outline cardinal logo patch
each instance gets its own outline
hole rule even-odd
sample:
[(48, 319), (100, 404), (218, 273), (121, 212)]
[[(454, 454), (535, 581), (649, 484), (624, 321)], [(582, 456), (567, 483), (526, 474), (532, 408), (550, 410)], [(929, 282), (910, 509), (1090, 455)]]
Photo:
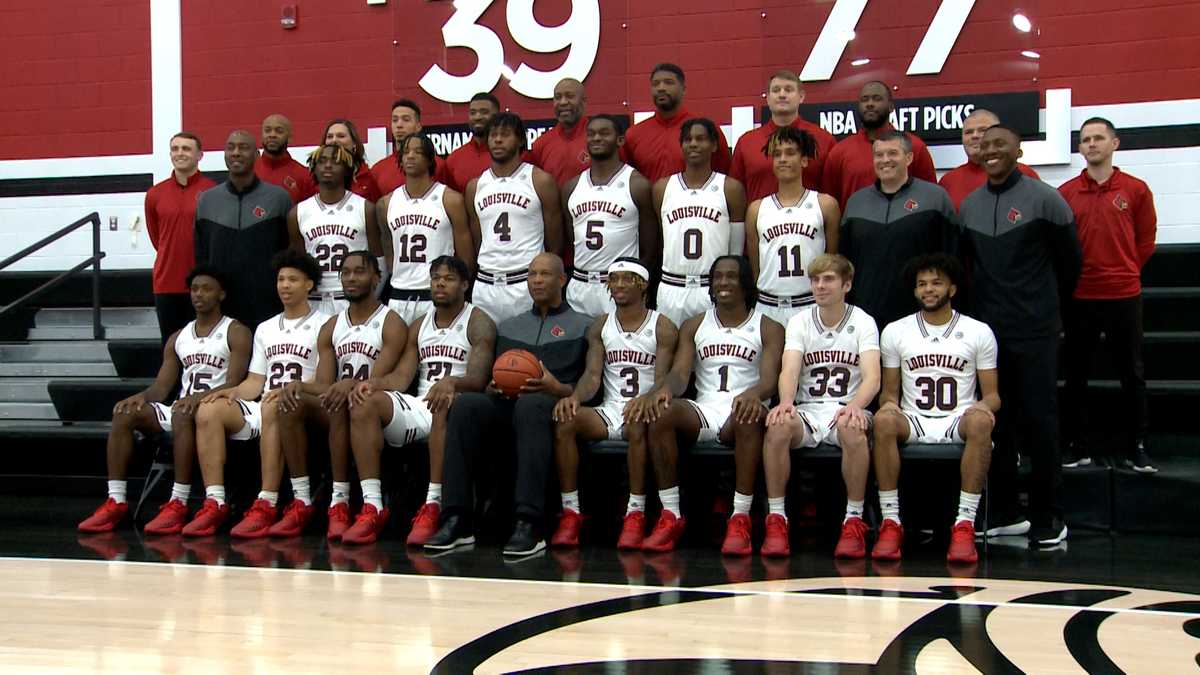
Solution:
[(255, 217), (261, 219), (267, 215), (267, 210), (260, 206), (255, 206), (252, 212)]
[(556, 325), (551, 328), (550, 333), (555, 337), (563, 337), (566, 332), (560, 325)]
[(289, 190), (294, 190), (297, 186), (295, 179), (291, 176), (285, 176), (283, 180), (283, 186)]
[(1129, 208), (1129, 204), (1124, 195), (1118, 193), (1114, 198), (1112, 202), (1117, 209), (1121, 211), (1125, 211)]
[(913, 211), (918, 208), (919, 204), (916, 200), (910, 198), (905, 202), (904, 207), (907, 211)]
[(1010, 223), (1015, 224), (1020, 221), (1022, 217), (1022, 213), (1014, 207), (1010, 207), (1010, 208), (1007, 214), (1007, 219)]

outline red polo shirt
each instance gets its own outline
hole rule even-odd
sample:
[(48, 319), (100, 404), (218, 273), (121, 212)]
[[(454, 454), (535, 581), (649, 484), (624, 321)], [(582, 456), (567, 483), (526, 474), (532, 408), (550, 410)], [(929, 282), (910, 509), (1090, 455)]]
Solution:
[(217, 184), (197, 171), (187, 181), (185, 186), (179, 184), (173, 175), (155, 185), (146, 192), (144, 207), (147, 233), (156, 252), (152, 275), (153, 294), (189, 293), (186, 276), (195, 265), (194, 242), (194, 224), (197, 201), (200, 193)]
[[(850, 196), (860, 189), (874, 184), (876, 177), (873, 162), (872, 141), (868, 139), (864, 128), (839, 141), (830, 152), (823, 167), (822, 186), (824, 191), (837, 199), (843, 211)], [(909, 133), (913, 148), (913, 160), (909, 168), (910, 176), (934, 183), (938, 181), (933, 161), (926, 145), (919, 137)], [(886, 125), (879, 131), (892, 131), (891, 125)]]
[(297, 204), (316, 193), (316, 186), (308, 167), (298, 162), (286, 153), (277, 159), (263, 152), (257, 159), (254, 166), (255, 174), (263, 181), (277, 185), (283, 188), (288, 192), (293, 204)]
[(359, 168), (350, 187), (350, 191), (373, 203), (377, 202), (380, 198), (380, 190), (373, 176), (370, 169), (365, 162)]
[(557, 185), (561, 187), (565, 182), (578, 175), (590, 166), (590, 157), (587, 150), (586, 131), (589, 118), (584, 116), (570, 131), (565, 131), (560, 123), (541, 135), (533, 144), (529, 154), (529, 162), (551, 174), (555, 179)]
[[(627, 133), (624, 147), (626, 160), (653, 184), (660, 179), (682, 171), (685, 167), (679, 136), (683, 123), (696, 116), (681, 107), (672, 118), (665, 118), (659, 112), (635, 125)], [(731, 163), (731, 155), (726, 138), (718, 126), (719, 146), (712, 158), (712, 169), (728, 175)]]
[(1084, 169), (1081, 174), (1060, 186), (1059, 190), (1074, 214), (1083, 255), (1081, 273), (1073, 297), (1080, 299), (1116, 299), (1132, 297), (1141, 293), (1140, 272), (1154, 251), (1157, 220), (1152, 193), (1145, 182), (1114, 168), (1113, 175), (1102, 184), (1098, 184)]
[[(771, 119), (765, 124), (744, 134), (737, 142), (733, 155), (730, 175), (745, 184), (748, 203), (778, 192), (778, 182), (773, 172), (773, 161), (763, 150), (772, 134), (779, 128)], [(836, 144), (836, 140), (828, 131), (797, 116), (790, 126), (806, 131), (815, 137), (817, 148), (817, 156), (811, 159), (802, 174), (802, 181), (808, 189), (823, 193), (822, 184), (823, 166), (829, 153)]]
[[(394, 153), (375, 163), (371, 168), (371, 174), (375, 182), (381, 197), (391, 194), (394, 190), (406, 183), (406, 176), (399, 164), (398, 154)], [(442, 162), (435, 156), (435, 169), (432, 175), (436, 176)]]
[[(938, 184), (946, 190), (950, 196), (956, 211), (968, 194), (981, 187), (987, 182), (987, 174), (981, 165), (969, 161), (943, 175)], [(1018, 162), (1017, 169), (1023, 174), (1032, 178), (1041, 180), (1035, 169)]]
[(468, 182), (478, 177), (491, 166), (491, 155), (487, 145), (486, 139), (481, 143), (473, 137), (471, 140), (451, 153), (440, 166), (437, 180), (457, 191), (463, 193)]

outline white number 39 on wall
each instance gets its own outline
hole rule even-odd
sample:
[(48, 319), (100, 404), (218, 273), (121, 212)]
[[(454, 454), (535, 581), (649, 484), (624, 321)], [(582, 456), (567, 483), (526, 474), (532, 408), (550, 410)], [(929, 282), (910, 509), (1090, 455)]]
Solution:
[(598, 0), (572, 0), (572, 14), (561, 26), (549, 27), (539, 24), (532, 13), (535, 0), (507, 0), (506, 20), (511, 36), (518, 45), (532, 52), (552, 53), (568, 47), (568, 54), (563, 64), (553, 71), (539, 71), (522, 63), (514, 72), (505, 65), (503, 49), (499, 36), (489, 28), (475, 23), (495, 0), (454, 0), (455, 12), (441, 28), (446, 47), (462, 47), (472, 50), (478, 56), (478, 65), (474, 71), (466, 75), (451, 75), (436, 64), (430, 67), (419, 81), (419, 86), (435, 98), (448, 102), (467, 102), (474, 93), (492, 91), (502, 75), (508, 76), (510, 88), (523, 95), (537, 99), (552, 99), (554, 85), (567, 76), (583, 81), (593, 66), (598, 48), (600, 28), (600, 13)]

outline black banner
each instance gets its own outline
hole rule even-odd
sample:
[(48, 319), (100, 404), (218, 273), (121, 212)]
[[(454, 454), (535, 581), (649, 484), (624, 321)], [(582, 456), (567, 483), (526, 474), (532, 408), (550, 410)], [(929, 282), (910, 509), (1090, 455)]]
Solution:
[[(896, 99), (891, 121), (896, 128), (910, 132), (931, 143), (960, 142), (963, 121), (973, 110), (980, 108), (991, 110), (1006, 124), (1018, 130), (1025, 139), (1039, 138), (1039, 95), (1036, 91), (988, 94), (904, 99)], [(841, 137), (858, 132), (857, 103), (853, 101), (804, 104), (800, 106), (800, 116), (817, 124), (836, 136)], [(762, 118), (764, 122), (770, 118), (769, 108), (762, 107)]]
[[(423, 132), (429, 136), (438, 155), (444, 157), (471, 140), (472, 135), (467, 124), (453, 124), (451, 125), (433, 125), (424, 127)], [(525, 125), (528, 139), (529, 148), (537, 138), (556, 124), (556, 119), (537, 119), (535, 120), (523, 120)]]

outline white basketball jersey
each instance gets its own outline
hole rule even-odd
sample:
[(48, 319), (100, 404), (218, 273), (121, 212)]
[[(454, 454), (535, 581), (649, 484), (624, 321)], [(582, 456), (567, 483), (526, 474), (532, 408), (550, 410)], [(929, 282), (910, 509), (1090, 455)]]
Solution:
[(466, 303), (457, 317), (446, 327), (437, 327), (435, 319), (437, 309), (431, 309), (421, 321), (418, 336), (418, 396), (423, 397), (436, 382), (447, 376), (461, 377), (465, 375), (471, 347), (468, 337), (468, 324), (474, 310), (473, 304)]
[(799, 311), (787, 322), (785, 351), (799, 351), (803, 353), (801, 374), (796, 396), (797, 403), (846, 403), (853, 399), (862, 381), (860, 357), (863, 353), (879, 350), (879, 336), (875, 320), (854, 305), (846, 305), (843, 319), (836, 326), (827, 326), (821, 321), (818, 307), (814, 306)]
[(325, 204), (318, 193), (301, 202), (297, 207), (297, 221), (306, 250), (319, 263), (322, 274), (315, 290), (319, 293), (333, 293), (341, 291), (339, 274), (342, 261), (349, 252), (368, 249), (366, 230), (366, 199), (348, 190), (342, 200), (336, 204)]
[(759, 290), (778, 296), (794, 297), (811, 295), (811, 282), (807, 274), (808, 266), (815, 257), (825, 252), (826, 244), (823, 216), (818, 199), (819, 193), (807, 189), (799, 204), (785, 207), (779, 202), (777, 193), (765, 198), (760, 202), (756, 227), (758, 236), (760, 271), (758, 281)]
[(351, 321), (348, 309), (338, 313), (332, 335), (332, 343), (337, 358), (336, 379), (351, 379), (366, 380), (373, 376), (375, 363), (382, 351), (384, 323), (390, 311), (386, 306), (380, 305), (364, 323), (355, 325)]
[(230, 352), (228, 334), (233, 318), (223, 316), (205, 337), (197, 336), (195, 321), (189, 322), (177, 335), (174, 348), (183, 370), (180, 398), (219, 387), (226, 383), (229, 364)]
[(477, 262), (479, 269), (491, 272), (506, 272), (526, 269), (534, 257), (544, 250), (544, 223), (541, 203), (533, 184), (533, 165), (523, 162), (510, 177), (497, 177), (490, 168), (482, 173), (478, 179), (474, 202), (475, 211), (480, 223), (481, 241)]
[(607, 183), (597, 185), (591, 181), (591, 169), (582, 173), (568, 200), (568, 208), (574, 231), (574, 262), (576, 269), (588, 272), (604, 272), (613, 261), (620, 257), (639, 257), (639, 212), (631, 194), (630, 179), (634, 169), (624, 164)]
[(900, 368), (902, 377), (901, 409), (907, 412), (934, 417), (958, 415), (976, 401), (977, 370), (988, 370), (997, 368), (997, 344), (992, 330), (985, 324), (955, 311), (950, 321), (943, 326), (927, 325), (919, 312), (891, 323), (884, 329), (881, 339), (881, 360), (883, 368)]
[(695, 336), (696, 353), (695, 380), (697, 392), (696, 402), (706, 405), (725, 406), (730, 405), (735, 397), (758, 382), (762, 345), (761, 324), (763, 315), (755, 308), (741, 325), (730, 327), (723, 326), (718, 320), (715, 308), (706, 311)]
[(266, 376), (263, 393), (280, 388), (293, 381), (312, 381), (320, 358), (317, 343), (320, 329), (330, 317), (313, 309), (309, 314), (298, 319), (288, 319), (281, 313), (259, 324), (255, 332), (252, 357), (249, 372)]
[(401, 186), (392, 193), (387, 210), (387, 225), (391, 234), (393, 250), (391, 287), (402, 290), (428, 290), (430, 286), (429, 264), (437, 257), (455, 254), (452, 224), (444, 207), (443, 197), (446, 187), (435, 181), (423, 195), (416, 197), (409, 196), (406, 186)]
[(657, 325), (659, 313), (650, 309), (643, 324), (634, 331), (625, 331), (614, 312), (609, 313), (602, 329), (601, 337), (605, 355), (603, 376), (604, 402), (627, 401), (647, 392), (654, 386), (657, 343)]
[(664, 242), (663, 271), (679, 275), (706, 275), (717, 257), (730, 253), (730, 217), (724, 189), (725, 175), (714, 171), (702, 187), (694, 189), (687, 187), (682, 173), (671, 176), (668, 180), (662, 202), (661, 214)]

